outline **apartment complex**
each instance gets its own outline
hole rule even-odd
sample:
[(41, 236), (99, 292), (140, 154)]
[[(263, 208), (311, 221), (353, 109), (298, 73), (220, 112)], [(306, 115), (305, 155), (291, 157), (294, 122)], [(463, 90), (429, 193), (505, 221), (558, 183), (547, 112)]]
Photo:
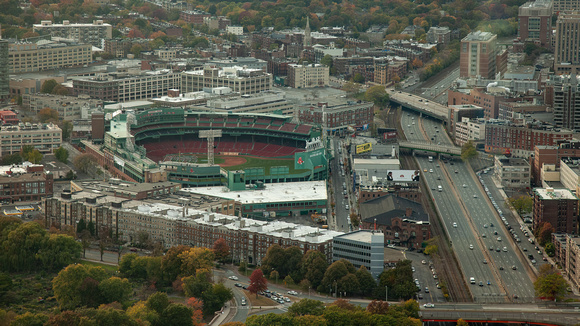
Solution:
[(363, 265), (370, 273), (376, 279), (384, 269), (384, 238), (383, 234), (377, 231), (365, 230), (360, 230), (335, 237), (333, 237), (332, 250), (333, 261), (344, 259), (352, 263), (357, 269)]
[(563, 267), (567, 277), (574, 285), (576, 290), (580, 290), (580, 237), (568, 234), (565, 234), (565, 258), (562, 262)]
[(295, 245), (305, 252), (309, 250), (319, 250), (325, 254), (330, 263), (332, 258), (332, 238), (344, 233), (278, 221), (268, 222), (249, 219), (232, 216), (235, 206), (234, 201), (195, 195), (183, 192), (170, 187), (155, 196), (160, 199), (148, 199), (140, 200), (123, 198), (114, 194), (113, 189), (123, 188), (126, 183), (131, 187), (140, 187), (155, 191), (156, 184), (135, 184), (124, 182), (103, 183), (73, 186), (73, 192), (64, 192), (58, 196), (43, 199), (46, 223), (59, 223), (63, 225), (74, 225), (82, 219), (93, 222), (98, 233), (104, 227), (111, 229), (114, 235), (125, 241), (134, 241), (138, 232), (147, 232), (153, 241), (162, 243), (166, 248), (178, 245), (198, 246), (211, 248), (217, 239), (223, 238), (230, 247), (232, 256), (235, 261), (244, 261), (258, 265), (266, 254), (267, 248), (276, 243), (285, 248)]
[(0, 166), (0, 204), (12, 204), (24, 201), (38, 201), (47, 196), (51, 196), (53, 192), (53, 175), (44, 171), (43, 165), (34, 165), (29, 163), (21, 165)]
[(82, 66), (92, 62), (92, 46), (89, 44), (80, 44), (69, 42), (58, 42), (41, 40), (35, 43), (31, 42), (19, 42), (10, 44), (9, 55), (10, 69), (10, 73), (19, 73), (40, 71)]
[(290, 87), (297, 88), (305, 88), (324, 87), (329, 86), (329, 67), (324, 65), (318, 64), (312, 64), (308, 65), (300, 64), (288, 64), (288, 77), (287, 81)]
[(552, 76), (550, 83), (553, 87), (553, 102), (554, 122), (557, 126), (576, 130), (580, 128), (580, 77), (575, 75), (562, 75), (560, 76)]
[(516, 158), (510, 158), (498, 155), (499, 156), (495, 156), (494, 168), (495, 174), (500, 181), (503, 187), (513, 189), (527, 189), (530, 185), (530, 176), (531, 172), (530, 165), (527, 160)]
[(2, 126), (0, 130), (0, 137), (1, 141), (0, 148), (0, 156), (20, 152), (23, 146), (30, 145), (44, 154), (51, 153), (61, 145), (62, 141), (62, 131), (58, 126), (51, 123), (45, 124), (18, 123), (18, 125), (10, 126)]
[(551, 0), (539, 0), (531, 2), (527, 2), (519, 8), (518, 16), (519, 26), (518, 30), (521, 40), (527, 42), (532, 42), (546, 48), (551, 48), (552, 42), (552, 34), (551, 21), (553, 4)]
[(10, 96), (10, 90), (9, 67), (10, 63), (9, 58), (9, 45), (8, 41), (1, 39), (0, 35), (0, 102), (6, 99)]
[(460, 122), (454, 124), (453, 133), (454, 131), (455, 141), (456, 145), (462, 146), (469, 141), (478, 142), (485, 140), (485, 119), (474, 119), (463, 117)]
[(367, 102), (363, 102), (347, 101), (347, 103), (330, 105), (328, 102), (320, 102), (315, 104), (301, 105), (296, 108), (296, 114), (300, 122), (304, 123), (317, 125), (327, 129), (344, 129), (351, 126), (369, 127), (373, 121), (373, 103)]
[(90, 97), (82, 95), (78, 97), (60, 95), (37, 93), (35, 94), (28, 94), (23, 96), (23, 106), (36, 113), (45, 108), (49, 108), (57, 111), (60, 119), (72, 121), (72, 120), (81, 118), (86, 119), (90, 118), (89, 114), (91, 109), (102, 108), (103, 104), (103, 101), (98, 99), (91, 99)]
[(54, 37), (61, 37), (67, 39), (73, 40), (80, 43), (89, 44), (99, 48), (104, 48), (104, 40), (112, 38), (112, 25), (105, 23), (101, 20), (96, 20), (91, 23), (71, 23), (67, 20), (64, 20), (62, 24), (55, 24), (51, 21), (41, 21), (41, 24), (33, 24), (33, 31), (42, 34), (49, 34)]
[(201, 91), (206, 88), (228, 87), (234, 92), (240, 93), (241, 95), (258, 93), (272, 89), (272, 75), (267, 73), (260, 69), (249, 69), (237, 66), (233, 67), (229, 67), (219, 68), (211, 66), (204, 66), (206, 67), (196, 69), (192, 71), (186, 71), (181, 73), (181, 91), (184, 93)]
[(534, 149), (534, 155), (532, 161), (530, 162), (532, 167), (532, 183), (536, 185), (541, 185), (541, 170), (544, 165), (553, 165), (556, 167), (560, 167), (561, 160), (564, 158), (580, 158), (580, 142), (576, 141), (569, 141), (551, 146), (544, 146), (536, 145)]
[(554, 0), (554, 5), (553, 3), (554, 11), (556, 12), (567, 11), (580, 10), (580, 0)]
[(200, 10), (187, 10), (185, 11), (181, 11), (180, 14), (180, 19), (185, 21), (185, 22), (194, 24), (195, 25), (200, 25), (204, 24), (204, 19), (210, 18), (211, 14), (208, 13)]
[(497, 44), (497, 35), (487, 32), (476, 31), (469, 34), (461, 41), (460, 60), (460, 77), (474, 77), (479, 76), (486, 78), (494, 79), (496, 72), (496, 57), (498, 53)]
[(159, 97), (166, 95), (169, 89), (179, 88), (180, 79), (180, 74), (167, 70), (162, 70), (158, 71), (147, 71), (140, 74), (117, 73), (101, 74), (93, 77), (77, 79), (73, 80), (73, 95), (86, 95), (103, 101), (124, 102)]
[(537, 229), (543, 222), (549, 222), (555, 230), (556, 233), (578, 234), (578, 198), (568, 189), (540, 188), (535, 188), (533, 192), (534, 199), (533, 212), (533, 229)]
[(560, 181), (564, 187), (572, 191), (576, 196), (580, 195), (580, 160), (572, 158), (563, 158), (560, 163)]
[(485, 126), (485, 151), (492, 153), (505, 153), (509, 152), (516, 157), (528, 157), (534, 150), (535, 146), (540, 145), (556, 145), (560, 142), (572, 139), (574, 133), (570, 130), (557, 128), (551, 126), (517, 125), (504, 121), (488, 121)]
[(556, 74), (565, 74), (580, 73), (580, 12), (576, 11), (574, 12), (562, 12), (560, 13), (556, 22), (556, 34), (554, 58), (554, 70)]

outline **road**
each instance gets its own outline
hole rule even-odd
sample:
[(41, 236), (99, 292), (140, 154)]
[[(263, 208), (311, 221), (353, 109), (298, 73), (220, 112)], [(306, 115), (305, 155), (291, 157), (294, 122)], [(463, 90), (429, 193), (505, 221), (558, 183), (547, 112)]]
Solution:
[[(503, 302), (512, 298), (513, 294), (528, 297), (527, 291), (534, 291), (529, 278), (525, 273), (523, 265), (507, 242), (504, 230), (499, 227), (500, 223), (496, 220), (494, 230), (489, 237), (483, 238), (484, 225), (490, 223), (494, 217), (489, 204), (484, 199), (483, 195), (476, 185), (476, 181), (470, 173), (464, 163), (450, 161), (446, 164), (441, 160), (434, 159), (431, 163), (426, 156), (417, 155), (417, 160), (421, 169), (434, 172), (423, 172), (425, 180), (431, 190), (431, 194), (442, 217), (442, 221), (461, 266), (466, 282), (469, 283), (472, 276), (476, 282), (469, 287), (476, 302)], [(445, 136), (441, 125), (428, 119), (424, 119), (425, 133), (420, 128), (419, 116), (413, 113), (403, 114), (402, 125), (409, 140), (423, 140), (434, 138), (433, 142), (444, 144), (450, 144), (450, 140)], [(496, 238), (500, 236), (504, 241), (502, 246)], [(494, 252), (489, 252), (488, 247), (493, 244)], [(510, 270), (511, 265), (516, 265), (516, 270)], [(498, 232), (497, 237), (492, 237), (494, 231)], [(500, 252), (494, 250), (501, 245)], [(507, 252), (503, 252), (503, 246), (507, 247)], [(465, 183), (469, 192), (462, 187)], [(438, 191), (438, 186), (442, 186), (442, 191)], [(499, 270), (500, 266), (504, 268), (503, 272)]]
[[(348, 158), (348, 154), (344, 144), (343, 140), (338, 137), (334, 137), (332, 141), (334, 146), (334, 159), (331, 164), (332, 172), (332, 183), (334, 187), (334, 199), (335, 205), (334, 210), (336, 214), (335, 230), (346, 232), (348, 232), (350, 228), (350, 220), (349, 216), (350, 210), (354, 209), (350, 200), (352, 198), (352, 184), (350, 171), (346, 170), (340, 163), (344, 163)], [(349, 209), (345, 209), (347, 204), (349, 205)], [(346, 184), (346, 188), (342, 186)], [(345, 199), (345, 191), (347, 196)]]
[[(421, 290), (419, 293), (424, 299), (417, 299), (421, 304), (428, 303), (442, 303), (447, 302), (443, 294), (442, 290), (437, 288), (437, 284), (439, 281), (439, 275), (437, 279), (433, 278), (433, 274), (438, 275), (436, 270), (429, 265), (429, 257), (421, 253), (406, 251), (403, 252), (406, 259), (412, 260), (412, 266), (416, 269), (413, 273), (413, 278), (419, 280)], [(429, 293), (425, 292), (425, 287), (428, 287)], [(422, 263), (424, 260), (425, 264)]]
[(427, 99), (432, 100), (441, 104), (447, 104), (448, 99), (447, 96), (447, 92), (450, 87), (455, 80), (459, 77), (459, 63), (455, 67), (451, 68), (449, 72), (441, 74), (441, 78), (433, 82), (431, 82), (433, 78), (429, 80), (429, 83), (424, 83), (418, 87), (409, 89), (409, 91), (413, 90), (414, 93), (419, 95)]

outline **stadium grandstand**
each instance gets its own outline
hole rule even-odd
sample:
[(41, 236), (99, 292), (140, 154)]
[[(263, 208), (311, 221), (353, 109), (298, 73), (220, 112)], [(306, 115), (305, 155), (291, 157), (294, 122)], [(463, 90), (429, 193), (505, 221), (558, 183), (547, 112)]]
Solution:
[[(229, 170), (246, 170), (246, 183), (260, 182), (269, 183), (300, 181), (323, 180), (327, 177), (327, 154), (318, 147), (317, 158), (306, 165), (295, 165), (298, 154), (302, 163), (311, 151), (306, 145), (319, 138), (321, 133), (320, 128), (311, 125), (292, 123), (292, 117), (284, 115), (193, 111), (180, 108), (155, 108), (136, 112), (128, 110), (111, 115), (105, 137), (104, 144), (99, 146), (86, 141), (82, 142), (88, 153), (93, 155), (114, 174), (125, 179), (140, 182), (175, 181), (187, 186), (227, 185)], [(200, 130), (221, 130), (221, 136), (214, 139), (213, 150), (216, 166), (207, 165), (208, 139), (200, 138)]]

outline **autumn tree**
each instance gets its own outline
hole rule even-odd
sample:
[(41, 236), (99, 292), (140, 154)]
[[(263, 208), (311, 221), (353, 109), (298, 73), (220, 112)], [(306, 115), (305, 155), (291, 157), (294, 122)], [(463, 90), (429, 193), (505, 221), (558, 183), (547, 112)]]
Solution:
[(228, 245), (225, 240), (226, 239), (220, 238), (214, 242), (213, 249), (212, 247), (216, 260), (217, 260), (223, 263), (225, 262), (230, 255), (230, 249)]
[(32, 146), (30, 145), (26, 145), (22, 147), (20, 154), (23, 159), (32, 163), (33, 163), (37, 164), (41, 162), (43, 155), (36, 149)]
[(58, 122), (59, 118), (58, 113), (59, 112), (55, 110), (47, 107), (40, 110), (37, 114), (37, 116), (40, 122), (44, 123), (51, 122)]
[(541, 224), (537, 239), (539, 242), (541, 246), (543, 246), (547, 243), (551, 243), (551, 236), (555, 231), (554, 227), (549, 222), (545, 222)]
[(457, 320), (457, 324), (455, 325), (460, 326), (469, 326), (469, 323), (464, 320), (465, 319), (460, 318)]
[(290, 274), (296, 281), (302, 279), (300, 272), (300, 263), (303, 257), (301, 249), (295, 246), (284, 249), (277, 244), (276, 244), (269, 247), (263, 260), (261, 268), (264, 273), (268, 273), (273, 270), (278, 271), (280, 278), (283, 278)]
[(307, 279), (312, 287), (316, 289), (320, 284), (324, 276), (325, 271), (328, 267), (326, 256), (318, 250), (308, 250), (302, 259), (301, 264), (301, 272), (305, 279)]
[(118, 277), (112, 277), (99, 283), (99, 289), (104, 298), (106, 302), (117, 302), (122, 303), (128, 300), (132, 292), (132, 287), (127, 278), (122, 279)]
[(343, 85), (342, 90), (346, 92), (347, 94), (347, 96), (352, 97), (359, 93), (360, 93), (361, 85), (356, 83), (352, 81), (349, 81)]
[(388, 302), (380, 300), (372, 300), (368, 305), (366, 309), (366, 310), (372, 314), (385, 314), (388, 312), (389, 304)]
[(279, 272), (275, 270), (273, 270), (270, 274), (269, 276), (270, 280), (275, 280), (276, 282), (276, 284), (279, 277)]
[(73, 309), (77, 307), (88, 303), (88, 299), (97, 300), (90, 303), (94, 306), (102, 303), (97, 298), (101, 293), (95, 293), (95, 289), (98, 289), (98, 284), (107, 278), (107, 272), (100, 267), (95, 267), (78, 264), (68, 266), (64, 269), (52, 280), (53, 290), (61, 309)]
[(291, 305), (288, 309), (288, 313), (295, 316), (314, 315), (322, 315), (324, 311), (324, 306), (323, 302), (316, 300), (305, 298)]
[(95, 168), (97, 163), (95, 158), (91, 155), (87, 153), (76, 156), (73, 161), (75, 168), (85, 173), (87, 173)]
[(191, 247), (181, 245), (170, 248), (167, 252), (162, 258), (161, 267), (166, 279), (171, 282), (175, 281), (181, 273), (182, 258), (181, 254), (188, 251)]
[(194, 326), (201, 325), (203, 320), (203, 302), (197, 298), (191, 297), (187, 300), (187, 304), (192, 310), (192, 318)]
[(207, 248), (195, 247), (181, 253), (179, 257), (182, 263), (181, 266), (181, 270), (184, 275), (195, 275), (198, 270), (205, 269), (209, 270), (213, 267), (213, 263), (215, 259), (213, 251)]
[(549, 300), (559, 300), (565, 295), (568, 284), (561, 274), (550, 264), (542, 264), (539, 269), (539, 274), (537, 279), (534, 283), (535, 295), (541, 298), (545, 298)]
[(514, 209), (515, 209), (518, 214), (519, 215), (526, 214), (531, 212), (533, 207), (533, 199), (531, 196), (522, 194), (521, 195), (513, 196), (508, 198), (508, 204)]
[(263, 275), (263, 273), (261, 269), (257, 269), (251, 274), (250, 279), (250, 284), (247, 290), (251, 293), (256, 294), (256, 299), (258, 296), (258, 292), (263, 291), (267, 289), (267, 280)]
[(413, 297), (417, 291), (417, 288), (413, 280), (413, 274), (411, 268), (411, 261), (409, 260), (398, 261), (394, 268), (383, 271), (379, 276), (379, 284), (375, 291), (374, 297), (383, 299), (385, 296), (385, 287), (388, 286), (388, 294), (390, 299), (409, 299)]
[(478, 153), (472, 141), (470, 140), (464, 144), (461, 149), (461, 156), (462, 160), (467, 161), (478, 156)]

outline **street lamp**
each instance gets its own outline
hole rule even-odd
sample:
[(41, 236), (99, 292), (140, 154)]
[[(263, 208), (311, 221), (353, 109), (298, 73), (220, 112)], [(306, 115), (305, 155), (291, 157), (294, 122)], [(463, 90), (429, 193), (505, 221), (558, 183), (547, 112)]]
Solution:
[(388, 287), (389, 286), (385, 285), (386, 297), (386, 302), (388, 302)]

